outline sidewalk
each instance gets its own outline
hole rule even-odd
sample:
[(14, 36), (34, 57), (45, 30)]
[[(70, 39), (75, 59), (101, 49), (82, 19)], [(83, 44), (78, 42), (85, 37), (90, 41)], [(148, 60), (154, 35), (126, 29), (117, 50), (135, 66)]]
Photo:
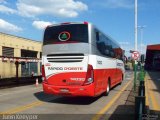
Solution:
[(123, 95), (119, 98), (118, 103), (122, 101), (124, 101), (123, 104), (119, 105), (118, 106), (110, 117), (109, 119), (112, 120), (135, 120), (135, 96), (139, 95), (138, 94), (138, 87), (136, 87), (136, 91), (134, 91), (133, 87), (133, 83), (125, 90), (124, 95)]
[(149, 73), (148, 71), (145, 77), (145, 82), (146, 80), (145, 85), (146, 83), (145, 87), (146, 85), (146, 105), (149, 109), (149, 114), (159, 114), (160, 116), (160, 71), (158, 72), (149, 71)]
[(134, 92), (133, 85), (133, 78), (134, 80), (133, 75), (131, 79), (131, 83), (123, 92), (123, 93), (110, 109), (107, 111), (106, 112), (101, 119), (102, 120), (107, 120), (105, 119), (114, 120), (135, 120), (135, 96), (139, 95), (138, 94), (138, 86), (137, 86), (135, 91)]

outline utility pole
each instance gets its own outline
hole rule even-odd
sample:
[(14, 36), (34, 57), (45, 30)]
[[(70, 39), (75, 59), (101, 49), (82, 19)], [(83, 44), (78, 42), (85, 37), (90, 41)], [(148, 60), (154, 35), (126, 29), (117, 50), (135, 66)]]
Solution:
[(134, 50), (137, 51), (137, 0), (135, 0), (135, 39)]
[(143, 29), (147, 26), (145, 25), (141, 26), (138, 26), (138, 28), (140, 28), (141, 41), (140, 44), (140, 52), (142, 56), (142, 48), (143, 36)]
[[(137, 5), (138, 7), (137, 2), (139, 1), (135, 0), (135, 44), (134, 48), (135, 46), (134, 50), (137, 51)], [(137, 77), (136, 73), (137, 69), (137, 60), (135, 60), (134, 67), (134, 91), (136, 91), (136, 83)]]
[(134, 47), (135, 51), (137, 51), (137, 0), (135, 0), (135, 47), (134, 45), (135, 49)]

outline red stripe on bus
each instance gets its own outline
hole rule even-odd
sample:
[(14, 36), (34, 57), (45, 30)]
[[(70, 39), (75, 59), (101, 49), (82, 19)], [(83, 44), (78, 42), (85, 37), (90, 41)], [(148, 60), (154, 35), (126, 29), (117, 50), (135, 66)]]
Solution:
[[(87, 72), (69, 72), (56, 74), (52, 76), (47, 79), (48, 84), (44, 83), (43, 82), (43, 86), (44, 92), (57, 95), (63, 95), (60, 91), (60, 89), (69, 89), (69, 92), (65, 95), (76, 96), (97, 96), (101, 94), (105, 91), (107, 86), (108, 81), (109, 79), (111, 83), (111, 87), (112, 87), (117, 84), (121, 82), (122, 78), (122, 70), (118, 69), (94, 69), (94, 81), (93, 83), (89, 85), (83, 86), (84, 78), (85, 80)], [(80, 89), (85, 89), (81, 91)], [(72, 81), (71, 79), (72, 77)]]

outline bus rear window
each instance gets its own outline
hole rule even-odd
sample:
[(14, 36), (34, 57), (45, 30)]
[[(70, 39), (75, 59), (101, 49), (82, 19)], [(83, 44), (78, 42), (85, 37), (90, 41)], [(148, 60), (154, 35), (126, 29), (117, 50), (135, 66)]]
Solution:
[(88, 43), (88, 25), (84, 24), (71, 24), (67, 25), (63, 25), (50, 27), (46, 28), (44, 35), (43, 45), (51, 44), (55, 44), (63, 42), (69, 43), (76, 42)]

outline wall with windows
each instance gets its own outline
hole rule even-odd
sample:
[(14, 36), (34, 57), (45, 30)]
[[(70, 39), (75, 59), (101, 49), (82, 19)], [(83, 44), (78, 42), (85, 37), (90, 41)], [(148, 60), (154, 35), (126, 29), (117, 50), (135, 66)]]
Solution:
[[(0, 56), (17, 57), (25, 57), (40, 58), (41, 51), (42, 47), (42, 43), (37, 41), (35, 41), (28, 39), (20, 37), (15, 36), (13, 35), (2, 33), (0, 31)], [(16, 73), (16, 71), (15, 62), (11, 61), (12, 60), (8, 60), (6, 61), (1, 59), (0, 62), (0, 77), (3, 78), (11, 77), (15, 77)], [(40, 63), (35, 63), (36, 69), (35, 67), (34, 69), (37, 75), (40, 75)], [(20, 63), (18, 70), (19, 74), (19, 77), (23, 76), (23, 74), (22, 72), (24, 71), (22, 66)], [(31, 67), (34, 63), (31, 63), (30, 63)], [(29, 76), (29, 73), (28, 74)]]

